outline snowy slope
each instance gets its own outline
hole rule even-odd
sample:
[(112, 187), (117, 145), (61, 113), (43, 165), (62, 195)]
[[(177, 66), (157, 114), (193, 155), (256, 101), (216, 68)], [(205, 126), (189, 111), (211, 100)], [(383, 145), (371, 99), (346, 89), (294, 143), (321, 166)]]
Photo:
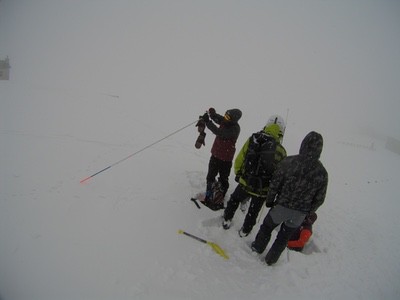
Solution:
[[(394, 99), (399, 95), (398, 35), (399, 21), (394, 12), (400, 7), (387, 0), (378, 10), (373, 2), (360, 9), (357, 1), (330, 4), (324, 2), (252, 3), (247, 5), (225, 1), (211, 1), (200, 4), (172, 1), (167, 5), (162, 1), (117, 1), (113, 4), (101, 0), (95, 7), (91, 1), (39, 1), (35, 3), (0, 1), (0, 54), (8, 53), (12, 67), (12, 80), (0, 82), (0, 299), (281, 299), (397, 299), (399, 295), (400, 260), (398, 187), (400, 183), (400, 156), (385, 149), (386, 136), (399, 139), (398, 104)], [(226, 231), (221, 228), (221, 212), (214, 212), (203, 207), (199, 210), (189, 200), (190, 196), (203, 190), (213, 135), (208, 131), (205, 148), (198, 150), (193, 147), (198, 132), (193, 125), (115, 165), (119, 161), (191, 123), (211, 105), (222, 113), (228, 108), (239, 107), (243, 112), (238, 148), (252, 132), (260, 129), (271, 114), (289, 115), (284, 144), (289, 154), (297, 153), (301, 140), (311, 130), (321, 132), (325, 143), (321, 159), (328, 171), (330, 179), (326, 201), (319, 211), (312, 239), (303, 254), (285, 250), (275, 267), (266, 267), (262, 256), (253, 254), (249, 247), (260, 224), (244, 239), (236, 234), (243, 222), (244, 213), (237, 211), (231, 230)], [(231, 257), (225, 261), (208, 246), (178, 233), (179, 228), (216, 243)], [(82, 184), (78, 181), (109, 166), (113, 166)], [(369, 23), (371, 14), (381, 22), (379, 27)], [(369, 136), (361, 132), (366, 128), (374, 128)], [(232, 175), (229, 194), (236, 187)], [(367, 25), (371, 29), (367, 36), (362, 35)], [(370, 49), (378, 41), (385, 46)]]
[[(204, 189), (204, 185), (211, 138), (210, 133), (207, 148), (197, 151), (193, 146), (197, 128), (191, 127), (96, 176), (83, 185), (79, 181), (145, 146), (151, 138), (138, 137), (143, 142), (135, 142), (135, 136), (126, 131), (121, 144), (105, 133), (103, 139), (91, 140), (78, 135), (68, 134), (67, 128), (39, 129), (33, 124), (25, 129), (3, 130), (1, 134), (2, 146), (1, 232), (1, 271), (2, 293), (5, 298), (31, 299), (32, 295), (52, 299), (78, 298), (199, 299), (212, 298), (241, 299), (245, 298), (256, 299), (270, 294), (285, 298), (296, 297), (353, 298), (394, 298), (398, 291), (396, 284), (399, 273), (399, 245), (396, 238), (399, 225), (396, 192), (399, 181), (400, 157), (385, 150), (381, 144), (375, 141), (375, 150), (349, 146), (326, 134), (324, 154), (322, 158), (330, 174), (329, 193), (325, 204), (321, 207), (313, 238), (304, 254), (285, 252), (276, 266), (268, 268), (259, 256), (252, 254), (248, 246), (257, 231), (242, 240), (237, 234), (244, 216), (239, 210), (235, 217), (233, 226), (228, 232), (221, 228), (220, 212), (213, 212), (205, 208), (197, 209), (189, 200), (189, 196)], [(230, 258), (227, 262), (212, 251), (209, 246), (177, 234), (179, 228), (217, 243), (229, 254)], [(14, 87), (2, 83), (2, 94), (19, 108), (33, 99), (12, 99)], [(37, 99), (39, 106), (65, 113), (64, 103), (39, 103), (46, 97), (44, 92), (41, 99)], [(113, 119), (123, 120), (123, 109), (113, 115)], [(303, 136), (292, 133), (291, 138), (299, 144)], [(161, 131), (152, 129), (147, 131), (158, 138)], [(99, 99), (94, 99), (87, 107), (99, 104)], [(85, 121), (78, 118), (74, 121), (85, 127)], [(16, 115), (16, 110), (8, 110), (7, 114)], [(98, 113), (111, 114), (108, 108)], [(82, 110), (82, 104), (77, 101), (78, 109)], [(124, 106), (123, 101), (112, 105)], [(32, 117), (41, 118), (33, 112)]]

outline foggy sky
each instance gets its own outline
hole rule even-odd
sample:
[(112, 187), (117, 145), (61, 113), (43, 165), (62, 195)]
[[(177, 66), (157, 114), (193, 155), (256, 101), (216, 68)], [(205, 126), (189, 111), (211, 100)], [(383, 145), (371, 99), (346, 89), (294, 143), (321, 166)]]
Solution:
[(153, 106), (168, 114), (176, 113), (183, 103), (191, 105), (193, 116), (210, 105), (220, 108), (239, 107), (258, 123), (273, 111), (284, 115), (289, 108), (291, 114), (304, 115), (305, 121), (321, 127), (326, 122), (347, 126), (371, 127), (380, 132), (400, 138), (398, 114), (400, 110), (400, 3), (396, 1), (156, 1), (54, 1), (48, 0), (26, 1), (2, 0), (0, 4), (0, 58), (11, 57), (11, 83), (20, 85), (65, 90), (78, 94), (85, 92), (108, 93), (130, 100), (135, 107)]

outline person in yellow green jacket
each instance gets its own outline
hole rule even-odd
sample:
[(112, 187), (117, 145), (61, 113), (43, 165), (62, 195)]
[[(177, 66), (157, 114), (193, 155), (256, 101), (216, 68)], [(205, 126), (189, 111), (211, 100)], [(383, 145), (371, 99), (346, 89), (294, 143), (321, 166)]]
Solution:
[(235, 181), (239, 183), (231, 195), (223, 214), (223, 229), (229, 229), (235, 213), (241, 202), (250, 197), (251, 202), (242, 227), (238, 232), (241, 237), (247, 236), (251, 231), (255, 224), (259, 213), (262, 207), (265, 202), (268, 191), (269, 182), (279, 162), (288, 155), (281, 143), (285, 129), (285, 124), (283, 120), (280, 116), (271, 116), (263, 130), (252, 134), (245, 143), (238, 154), (234, 162)]

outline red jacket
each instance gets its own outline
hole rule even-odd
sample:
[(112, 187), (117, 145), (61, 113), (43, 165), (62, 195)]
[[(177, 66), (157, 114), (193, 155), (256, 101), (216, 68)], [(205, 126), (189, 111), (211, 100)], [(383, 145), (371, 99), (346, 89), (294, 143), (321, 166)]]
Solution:
[[(288, 242), (288, 248), (292, 249), (293, 250), (301, 251), (304, 247), (308, 241), (312, 234), (312, 233), (311, 229), (301, 227), (301, 228), (298, 233), (298, 235), (299, 236), (294, 237), (295, 234), (293, 234), (292, 238)], [(293, 239), (296, 238), (297, 237), (297, 239)]]
[(235, 145), (237, 140), (240, 133), (240, 127), (236, 120), (228, 121), (224, 120), (223, 116), (216, 114), (211, 119), (216, 123), (221, 125), (218, 127), (211, 121), (206, 123), (207, 128), (216, 135), (211, 151), (212, 155), (219, 159), (223, 161), (233, 161), (236, 149)]
[(296, 230), (292, 235), (288, 243), (287, 247), (292, 250), (301, 251), (302, 251), (304, 247), (309, 240), (312, 234), (312, 226), (315, 221), (316, 221), (317, 217), (316, 213), (312, 212), (305, 219), (300, 227), (296, 229)]

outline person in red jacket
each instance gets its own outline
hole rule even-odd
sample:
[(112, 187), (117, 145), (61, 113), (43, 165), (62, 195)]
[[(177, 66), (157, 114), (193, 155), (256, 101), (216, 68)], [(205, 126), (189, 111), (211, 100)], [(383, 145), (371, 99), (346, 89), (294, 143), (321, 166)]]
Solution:
[(316, 220), (317, 219), (317, 215), (314, 211), (306, 217), (300, 227), (297, 228), (290, 238), (287, 245), (288, 249), (292, 250), (299, 251), (301, 252), (306, 244), (309, 240), (312, 234), (312, 226)]
[[(236, 142), (240, 133), (240, 127), (238, 122), (242, 115), (242, 112), (238, 109), (230, 109), (226, 111), (224, 115), (217, 114), (214, 108), (210, 108), (207, 113), (200, 117), (204, 122), (207, 127), (216, 137), (212, 146), (206, 181), (207, 181), (206, 196), (204, 202), (213, 202), (217, 204), (213, 209), (224, 209), (223, 199), (229, 187), (229, 177), (232, 166), (232, 162), (236, 151)], [(219, 186), (221, 198), (219, 199), (213, 199), (213, 186), (217, 183)], [(216, 182), (216, 176), (219, 175), (218, 182)]]

